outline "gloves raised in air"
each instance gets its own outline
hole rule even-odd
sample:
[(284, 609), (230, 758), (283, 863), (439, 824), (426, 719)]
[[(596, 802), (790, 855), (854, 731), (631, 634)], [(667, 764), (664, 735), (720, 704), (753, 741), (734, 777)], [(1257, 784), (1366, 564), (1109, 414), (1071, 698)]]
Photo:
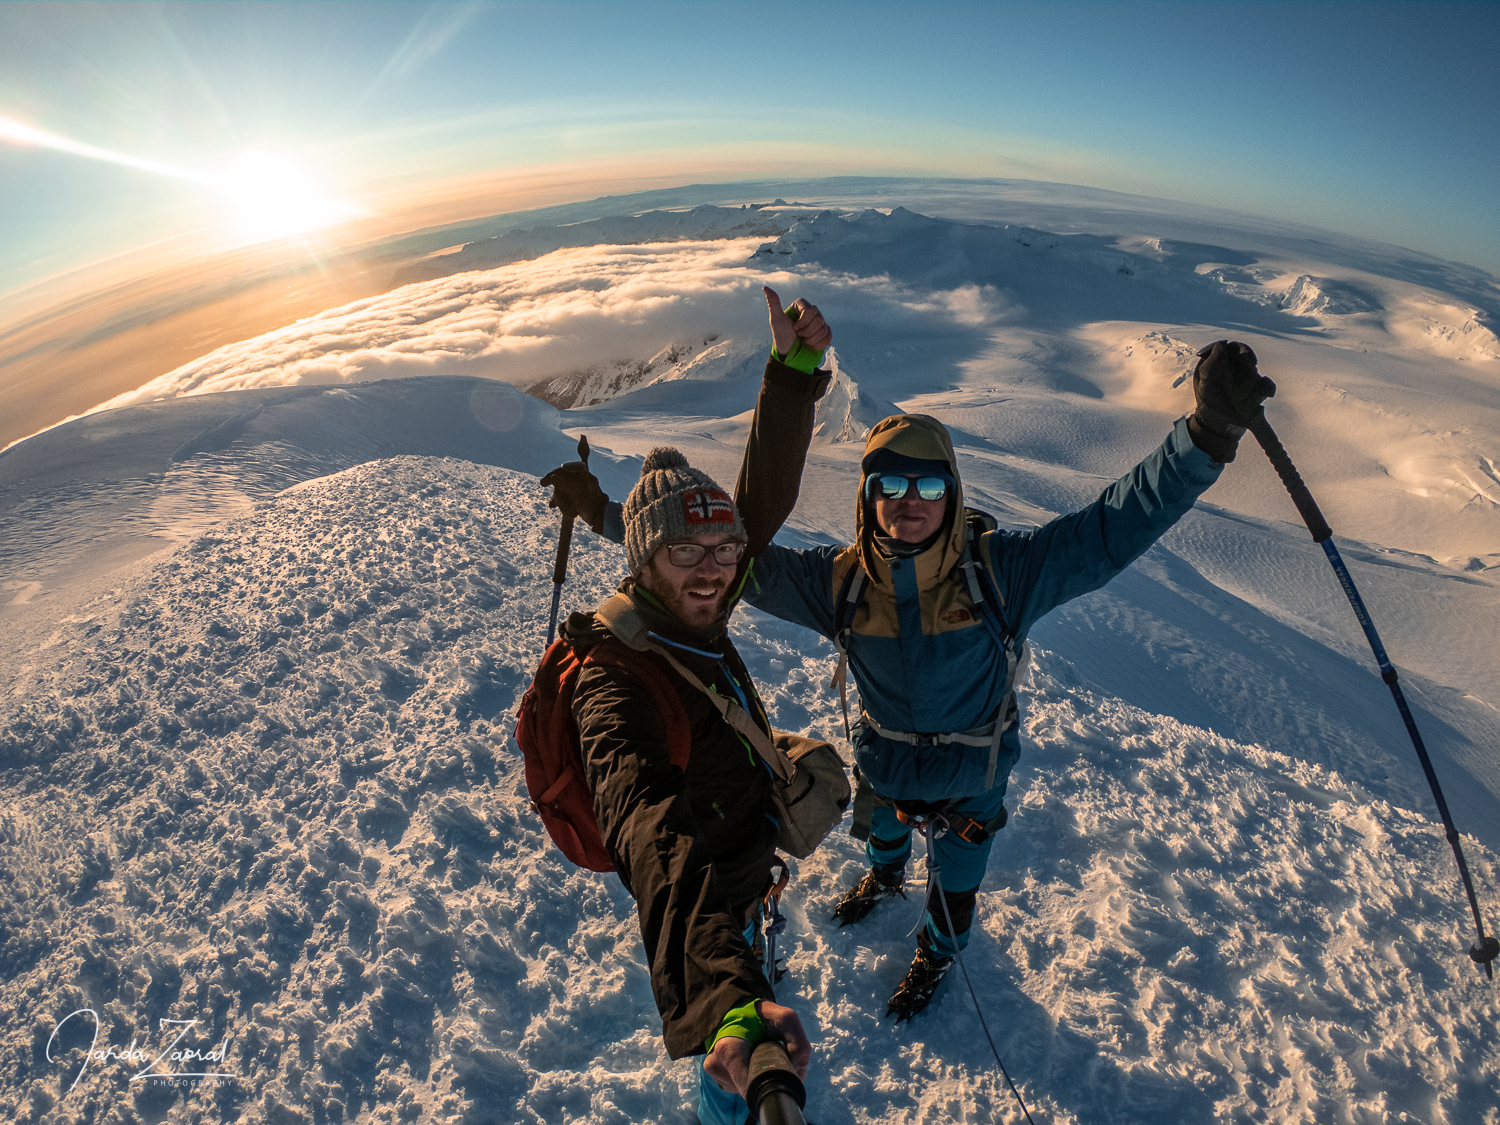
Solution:
[(1220, 340), (1201, 349), (1193, 374), (1193, 387), (1197, 404), (1196, 411), (1189, 421), (1189, 429), (1195, 443), (1217, 461), (1225, 463), (1234, 461), (1239, 440), (1261, 411), (1262, 403), (1276, 392), (1275, 382), (1258, 373), (1256, 354), (1244, 343)]
[(565, 517), (571, 516), (581, 518), (596, 533), (601, 533), (608, 499), (597, 479), (582, 461), (573, 461), (558, 467), (541, 478), (540, 485), (554, 489), (548, 506), (557, 509)]

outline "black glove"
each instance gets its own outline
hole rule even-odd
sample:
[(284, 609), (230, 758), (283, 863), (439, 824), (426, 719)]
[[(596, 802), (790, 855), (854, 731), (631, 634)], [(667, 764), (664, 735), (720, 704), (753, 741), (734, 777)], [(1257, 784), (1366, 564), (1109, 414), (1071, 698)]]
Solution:
[(1203, 348), (1193, 372), (1193, 387), (1198, 407), (1189, 422), (1190, 433), (1195, 443), (1219, 462), (1234, 461), (1239, 440), (1261, 411), (1261, 404), (1276, 393), (1274, 381), (1258, 373), (1256, 355), (1247, 344), (1220, 340)]
[(564, 464), (541, 478), (540, 485), (554, 489), (548, 506), (559, 510), (563, 516), (581, 517), (595, 533), (602, 533), (603, 524), (608, 497), (602, 490), (597, 479), (581, 460)]

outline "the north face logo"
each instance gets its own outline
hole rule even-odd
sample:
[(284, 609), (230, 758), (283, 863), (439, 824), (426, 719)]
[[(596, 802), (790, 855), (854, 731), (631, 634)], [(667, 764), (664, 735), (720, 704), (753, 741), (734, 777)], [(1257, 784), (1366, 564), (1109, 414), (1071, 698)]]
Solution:
[(683, 498), (684, 511), (687, 525), (696, 525), (724, 523), (732, 524), (734, 519), (734, 508), (730, 497), (723, 491), (716, 489), (703, 489), (686, 493)]
[(948, 613), (944, 619), (947, 624), (958, 624), (972, 620), (972, 616), (968, 609), (958, 608)]

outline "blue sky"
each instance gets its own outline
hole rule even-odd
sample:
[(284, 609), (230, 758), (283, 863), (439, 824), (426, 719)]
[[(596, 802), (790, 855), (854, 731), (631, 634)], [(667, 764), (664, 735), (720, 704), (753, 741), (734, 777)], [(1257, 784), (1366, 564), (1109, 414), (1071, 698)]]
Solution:
[[(600, 167), (631, 161), (688, 181), (722, 167), (724, 180), (766, 174), (928, 173), (1055, 180), (1246, 210), (1389, 241), (1500, 272), (1500, 3), (1358, 3), (744, 4), (522, 3), (117, 4), (25, 2), (0, 4), (0, 116), (101, 148), (213, 175), (249, 148), (290, 154), (337, 197), (396, 204), (452, 177), (543, 166)], [(0, 292), (86, 260), (219, 221), (223, 202), (205, 185), (55, 151), (0, 142)]]

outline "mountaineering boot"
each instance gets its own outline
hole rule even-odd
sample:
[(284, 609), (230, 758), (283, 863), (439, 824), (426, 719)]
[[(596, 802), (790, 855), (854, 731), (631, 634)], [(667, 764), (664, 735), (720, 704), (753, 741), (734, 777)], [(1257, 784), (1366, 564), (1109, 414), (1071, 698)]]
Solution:
[(919, 947), (907, 974), (890, 998), (886, 1016), (896, 1013), (898, 1025), (902, 1020), (908, 1020), (927, 1006), (943, 979), (954, 964), (954, 959), (941, 956)]
[(867, 916), (881, 898), (899, 895), (905, 899), (904, 889), (905, 875), (904, 868), (884, 868), (876, 867), (864, 875), (862, 879), (842, 896), (835, 906), (831, 920), (838, 920), (841, 927), (859, 921)]

